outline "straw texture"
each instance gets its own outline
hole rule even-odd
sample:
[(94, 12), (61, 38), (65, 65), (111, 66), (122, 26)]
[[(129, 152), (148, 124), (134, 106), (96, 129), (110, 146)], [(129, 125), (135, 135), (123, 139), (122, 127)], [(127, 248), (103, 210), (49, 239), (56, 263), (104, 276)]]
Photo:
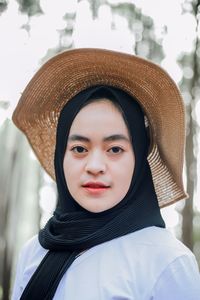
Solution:
[(27, 137), (36, 155), (44, 168), (51, 177), (55, 179), (54, 168), (54, 158), (56, 127), (59, 114), (64, 105), (75, 95), (86, 88), (96, 85), (108, 85), (120, 88), (131, 95), (137, 98), (145, 113), (148, 119), (151, 135), (151, 148), (148, 158), (160, 207), (168, 205), (181, 199), (188, 198), (184, 190), (182, 177), (185, 141), (185, 118), (183, 101), (179, 91), (175, 83), (165, 71), (156, 64), (133, 55), (101, 49), (89, 49), (85, 48), (66, 51), (54, 57), (41, 67), (29, 83), (23, 93), (13, 115), (13, 120), (17, 127), (23, 131)]

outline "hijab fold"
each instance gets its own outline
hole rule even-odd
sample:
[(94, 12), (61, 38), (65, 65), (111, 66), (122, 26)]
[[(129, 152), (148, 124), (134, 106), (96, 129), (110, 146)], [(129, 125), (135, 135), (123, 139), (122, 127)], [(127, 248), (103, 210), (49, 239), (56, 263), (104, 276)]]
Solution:
[[(23, 300), (49, 300), (53, 298), (60, 281), (64, 274), (76, 258), (79, 253), (94, 246), (150, 226), (166, 227), (161, 216), (149, 166), (147, 159), (149, 146), (149, 140), (147, 131), (145, 127), (143, 111), (135, 99), (120, 89), (108, 86), (96, 86), (86, 89), (78, 94), (66, 104), (62, 110), (58, 121), (55, 154), (55, 166), (56, 180), (58, 192), (58, 203), (54, 214), (47, 223), (45, 227), (39, 232), (39, 241), (42, 247), (49, 250), (34, 273), (26, 287), (20, 299)], [(64, 177), (63, 162), (70, 128), (73, 121), (80, 109), (92, 99), (97, 99), (99, 98), (106, 98), (116, 103), (121, 109), (130, 133), (135, 159), (135, 166), (133, 175), (129, 189), (124, 198), (115, 206), (105, 211), (98, 213), (92, 213), (83, 208), (74, 200), (69, 191)]]

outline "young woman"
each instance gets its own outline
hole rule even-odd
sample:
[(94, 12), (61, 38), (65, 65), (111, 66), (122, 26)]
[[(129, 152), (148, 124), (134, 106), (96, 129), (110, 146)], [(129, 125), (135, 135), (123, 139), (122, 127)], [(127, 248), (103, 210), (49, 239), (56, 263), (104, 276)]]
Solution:
[(117, 299), (158, 300), (179, 299), (196, 300), (200, 299), (200, 278), (197, 263), (193, 254), (166, 229), (160, 213), (160, 208), (187, 197), (182, 185), (182, 171), (185, 135), (183, 103), (179, 91), (170, 77), (159, 66), (135, 56), (99, 49), (80, 49), (65, 52), (48, 61), (36, 74), (25, 90), (14, 113), (13, 119), (15, 123), (26, 135), (43, 167), (56, 181), (58, 192), (58, 202), (54, 214), (43, 229), (24, 246), (20, 256), (12, 299), (37, 299), (106, 300)]

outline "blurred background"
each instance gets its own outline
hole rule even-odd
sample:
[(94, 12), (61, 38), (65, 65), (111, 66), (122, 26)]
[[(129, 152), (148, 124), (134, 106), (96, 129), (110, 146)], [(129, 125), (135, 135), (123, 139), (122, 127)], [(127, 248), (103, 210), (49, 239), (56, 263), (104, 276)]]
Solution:
[(21, 93), (32, 76), (43, 63), (58, 52), (71, 48), (88, 47), (106, 48), (135, 54), (151, 60), (160, 65), (171, 75), (180, 88), (185, 102), (187, 121), (186, 159), (184, 173), (184, 182), (191, 199), (176, 204), (161, 211), (169, 229), (193, 251), (200, 265), (200, 162), (199, 151), (200, 135), (199, 131), (200, 119), (200, 0), (150, 0), (64, 0), (0, 0), (0, 147), (0, 299), (8, 300), (15, 274), (17, 258), (22, 245), (42, 227), (50, 216), (56, 204), (56, 193), (55, 184), (41, 168), (34, 155), (25, 137), (16, 129), (11, 120), (12, 112), (18, 101)]

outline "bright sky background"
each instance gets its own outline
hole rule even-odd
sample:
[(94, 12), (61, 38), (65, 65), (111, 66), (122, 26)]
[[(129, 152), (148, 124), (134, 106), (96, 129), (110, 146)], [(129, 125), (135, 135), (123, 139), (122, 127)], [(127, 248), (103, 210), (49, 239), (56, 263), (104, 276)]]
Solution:
[[(13, 110), (19, 98), (21, 93), (30, 79), (41, 64), (40, 58), (45, 57), (48, 48), (55, 48), (59, 43), (59, 31), (66, 27), (66, 23), (63, 17), (66, 12), (76, 13), (76, 19), (74, 31), (72, 39), (75, 47), (102, 47), (132, 53), (134, 40), (129, 30), (126, 18), (117, 16), (117, 27), (113, 30), (111, 24), (112, 16), (111, 11), (108, 5), (102, 5), (100, 8), (98, 18), (93, 21), (88, 1), (83, 0), (78, 3), (74, 0), (67, 1), (63, 0), (54, 1), (50, 0), (40, 0), (40, 4), (44, 14), (29, 18), (24, 14), (20, 14), (18, 10), (18, 3), (14, 0), (10, 0), (7, 10), (0, 15), (0, 33), (1, 41), (0, 70), (0, 102), (8, 102), (9, 105), (7, 109), (0, 107), (0, 126), (7, 117), (10, 118)], [(183, 75), (188, 78), (193, 77), (193, 69), (189, 66), (182, 70), (176, 62), (176, 60), (181, 53), (187, 53), (191, 52), (194, 46), (196, 22), (194, 16), (189, 12), (181, 15), (181, 5), (185, 1), (181, 0), (170, 0), (166, 1), (154, 0), (134, 0), (133, 3), (142, 9), (142, 13), (150, 16), (154, 20), (156, 36), (163, 38), (163, 48), (165, 57), (161, 64), (171, 75), (178, 84)], [(169, 227), (174, 227), (179, 221), (179, 216), (173, 207), (163, 209), (163, 213)], [(44, 186), (40, 192), (41, 206), (44, 210), (47, 207), (49, 196), (52, 192), (47, 180), (47, 186)], [(109, 0), (108, 2), (114, 5), (125, 1)], [(200, 116), (200, 106), (200, 102), (198, 101), (196, 114)], [(30, 31), (24, 30), (24, 25), (30, 26)], [(163, 28), (167, 28), (167, 35), (163, 36)], [(200, 211), (200, 203), (196, 200), (195, 204)], [(188, 10), (190, 12), (191, 5), (188, 1)], [(200, 118), (196, 120), (200, 126)], [(52, 207), (48, 207), (47, 210), (52, 210)], [(186, 98), (191, 95), (185, 95)], [(198, 161), (198, 170), (200, 167)]]

